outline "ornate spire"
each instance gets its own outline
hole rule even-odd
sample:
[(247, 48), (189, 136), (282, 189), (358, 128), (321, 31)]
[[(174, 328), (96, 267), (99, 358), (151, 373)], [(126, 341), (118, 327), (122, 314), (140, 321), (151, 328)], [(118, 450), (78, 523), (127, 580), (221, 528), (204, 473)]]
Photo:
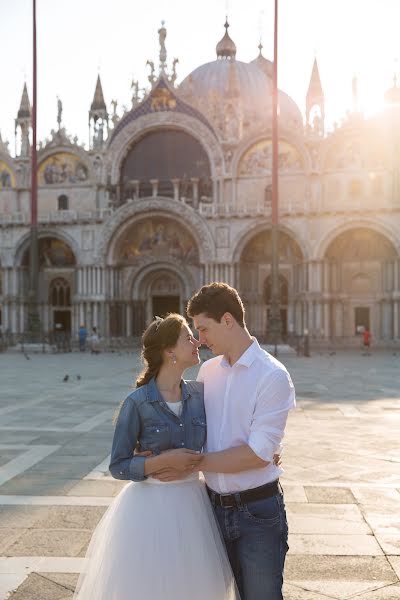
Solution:
[[(108, 114), (104, 98), (100, 76), (98, 75), (93, 101), (90, 108), (89, 115), (89, 145), (91, 149), (99, 150), (103, 149), (103, 145), (106, 138), (106, 133), (103, 128), (106, 126), (108, 136)], [(93, 124), (93, 132), (90, 130)]]
[(3, 141), (1, 133), (1, 130), (0, 133), (0, 152), (7, 154), (9, 154), (8, 143), (7, 141)]
[(320, 77), (318, 67), (317, 60), (315, 57), (307, 95), (307, 103), (310, 99), (315, 105), (316, 101), (319, 103), (324, 101), (324, 96)]
[(100, 110), (106, 111), (106, 106), (103, 93), (100, 75), (98, 75), (93, 101), (91, 105), (91, 109), (89, 109), (93, 112), (102, 111)]
[(393, 78), (393, 86), (385, 93), (384, 98), (386, 103), (390, 105), (400, 105), (400, 89), (398, 86), (397, 78), (397, 74), (395, 71)]
[[(25, 157), (29, 157), (30, 149), (29, 133), (32, 125), (32, 113), (26, 84), (25, 82), (20, 105), (15, 122), (16, 150), (17, 155)], [(20, 148), (18, 155), (17, 149), (17, 135), (19, 138)], [(19, 128), (20, 135), (18, 136), (18, 130)]]
[(17, 119), (30, 119), (31, 117), (31, 109), (27, 88), (26, 83), (25, 81), (21, 100), (20, 107), (18, 111)]
[(234, 59), (236, 55), (236, 45), (230, 37), (228, 33), (229, 24), (228, 21), (228, 17), (226, 17), (226, 21), (224, 26), (225, 28), (225, 33), (222, 39), (217, 43), (216, 49), (217, 57), (221, 59), (225, 58), (226, 59)]
[(324, 103), (324, 95), (318, 68), (317, 60), (315, 57), (314, 61), (309, 85), (306, 97), (306, 123), (309, 131), (319, 136), (324, 136), (324, 122), (325, 118)]

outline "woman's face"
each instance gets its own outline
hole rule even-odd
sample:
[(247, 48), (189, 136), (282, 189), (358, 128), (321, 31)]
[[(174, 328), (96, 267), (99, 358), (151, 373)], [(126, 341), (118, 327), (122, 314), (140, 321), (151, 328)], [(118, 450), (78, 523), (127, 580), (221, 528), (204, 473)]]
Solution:
[(171, 349), (171, 358), (176, 356), (176, 364), (180, 364), (184, 369), (198, 364), (200, 361), (198, 350), (201, 344), (194, 338), (190, 329), (187, 325), (183, 325), (176, 346)]

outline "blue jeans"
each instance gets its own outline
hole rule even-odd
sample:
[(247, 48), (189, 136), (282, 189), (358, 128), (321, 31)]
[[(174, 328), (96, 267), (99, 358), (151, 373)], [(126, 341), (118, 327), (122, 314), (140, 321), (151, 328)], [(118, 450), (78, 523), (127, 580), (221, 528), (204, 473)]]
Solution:
[(288, 550), (288, 529), (283, 494), (280, 493), (272, 497), (251, 502), (242, 505), (238, 508), (229, 508), (215, 507), (214, 509), (225, 543), (228, 555), (240, 594), (241, 600), (282, 600), (283, 573), (286, 554)]

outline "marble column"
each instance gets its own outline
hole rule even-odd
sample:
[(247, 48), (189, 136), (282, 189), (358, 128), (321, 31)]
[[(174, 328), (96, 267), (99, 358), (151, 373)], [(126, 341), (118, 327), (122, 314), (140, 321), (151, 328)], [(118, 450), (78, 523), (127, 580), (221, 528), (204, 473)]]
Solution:
[(158, 179), (151, 179), (150, 182), (152, 186), (152, 196), (155, 197), (158, 195)]
[(178, 178), (172, 178), (171, 181), (173, 185), (174, 195), (174, 199), (175, 201), (179, 201), (180, 200), (179, 187), (180, 179)]
[(323, 308), (324, 310), (324, 327), (325, 337), (328, 338), (331, 336), (330, 319), (330, 311), (329, 302), (324, 302)]
[(126, 305), (126, 335), (127, 337), (131, 337), (132, 333), (132, 307), (130, 302), (129, 301)]
[(393, 302), (393, 338), (398, 340), (399, 336), (399, 303), (397, 299), (396, 298)]

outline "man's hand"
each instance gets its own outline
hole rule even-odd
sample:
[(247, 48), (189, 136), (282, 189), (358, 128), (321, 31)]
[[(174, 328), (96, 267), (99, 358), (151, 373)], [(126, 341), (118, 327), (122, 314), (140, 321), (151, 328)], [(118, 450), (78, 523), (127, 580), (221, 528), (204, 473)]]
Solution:
[(160, 481), (166, 482), (167, 481), (176, 481), (184, 479), (190, 475), (195, 471), (197, 472), (197, 468), (190, 468), (184, 471), (180, 471), (176, 469), (171, 468), (167, 468), (161, 470), (158, 472), (152, 474), (152, 477)]
[(273, 459), (274, 465), (280, 467), (281, 467), (282, 463), (282, 458), (281, 454), (274, 454)]

